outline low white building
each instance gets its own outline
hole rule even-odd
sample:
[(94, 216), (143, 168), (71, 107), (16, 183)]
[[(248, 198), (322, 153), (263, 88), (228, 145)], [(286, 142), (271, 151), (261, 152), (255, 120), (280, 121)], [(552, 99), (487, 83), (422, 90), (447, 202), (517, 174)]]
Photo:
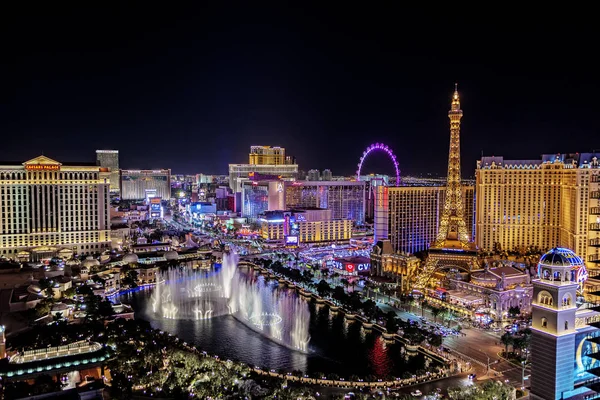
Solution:
[[(529, 273), (509, 265), (500, 266), (472, 272), (470, 281), (451, 279), (453, 289), (447, 297), (448, 302), (466, 307), (480, 307), (495, 319), (499, 320), (507, 318), (510, 307), (518, 307), (523, 315), (531, 312), (531, 304), (533, 292)], [(465, 304), (464, 299), (468, 299), (469, 304)], [(478, 297), (482, 301), (475, 301)]]

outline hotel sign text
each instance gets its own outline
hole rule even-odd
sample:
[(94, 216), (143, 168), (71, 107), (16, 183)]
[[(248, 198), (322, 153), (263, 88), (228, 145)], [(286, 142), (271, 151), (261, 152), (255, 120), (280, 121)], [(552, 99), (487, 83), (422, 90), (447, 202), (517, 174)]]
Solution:
[(54, 164), (28, 164), (30, 165), (25, 165), (25, 169), (28, 170), (34, 170), (51, 171), (55, 171), (60, 170), (60, 165)]

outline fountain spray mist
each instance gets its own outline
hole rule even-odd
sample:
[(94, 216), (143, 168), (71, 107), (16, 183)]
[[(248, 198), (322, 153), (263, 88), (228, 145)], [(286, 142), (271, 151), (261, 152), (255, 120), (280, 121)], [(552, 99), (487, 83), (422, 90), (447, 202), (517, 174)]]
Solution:
[(247, 326), (273, 341), (295, 350), (307, 352), (310, 339), (309, 331), (310, 313), (307, 303), (299, 298), (295, 292), (288, 289), (274, 289), (262, 281), (253, 281), (250, 276), (240, 273), (238, 269), (238, 256), (234, 253), (226, 253), (223, 258), (221, 270), (207, 273), (180, 267), (172, 268), (165, 272), (161, 272), (159, 281), (152, 295), (151, 304), (153, 313), (167, 319), (191, 319), (200, 320), (230, 314)]

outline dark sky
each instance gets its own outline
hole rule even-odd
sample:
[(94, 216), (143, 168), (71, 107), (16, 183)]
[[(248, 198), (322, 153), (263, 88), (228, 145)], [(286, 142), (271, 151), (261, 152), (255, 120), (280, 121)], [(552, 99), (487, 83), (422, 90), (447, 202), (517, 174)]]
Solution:
[[(152, 1), (108, 9), (41, 9), (4, 13), (2, 24), (2, 63), (0, 97), (0, 160), (25, 160), (42, 153), (63, 161), (93, 161), (95, 148), (115, 148), (121, 151), (122, 168), (170, 168), (176, 173), (226, 173), (228, 163), (246, 163), (250, 144), (280, 145), (296, 156), (302, 170), (331, 168), (334, 174), (352, 174), (364, 148), (374, 142), (385, 142), (395, 151), (404, 174), (445, 173), (449, 138), (447, 113), (454, 83), (458, 81), (464, 113), (462, 135), (463, 175), (470, 176), (481, 153), (512, 158), (538, 158), (541, 153), (600, 151), (599, 121), (600, 97), (597, 30), (594, 20), (570, 19), (566, 16), (523, 15), (510, 11), (510, 15), (455, 12), (439, 17), (392, 8), (347, 8), (323, 8), (327, 1), (314, 8), (260, 7), (257, 1), (251, 7), (216, 1), (223, 8), (185, 9), (154, 8)], [(370, 172), (393, 172), (382, 154), (364, 165)]]

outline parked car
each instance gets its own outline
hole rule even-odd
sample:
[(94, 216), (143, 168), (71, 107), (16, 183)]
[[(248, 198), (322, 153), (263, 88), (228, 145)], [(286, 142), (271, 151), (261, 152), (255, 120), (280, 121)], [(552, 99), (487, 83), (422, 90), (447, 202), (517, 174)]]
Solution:
[(417, 390), (412, 391), (411, 394), (413, 396), (417, 397), (422, 396), (422, 392), (421, 391), (417, 389)]

